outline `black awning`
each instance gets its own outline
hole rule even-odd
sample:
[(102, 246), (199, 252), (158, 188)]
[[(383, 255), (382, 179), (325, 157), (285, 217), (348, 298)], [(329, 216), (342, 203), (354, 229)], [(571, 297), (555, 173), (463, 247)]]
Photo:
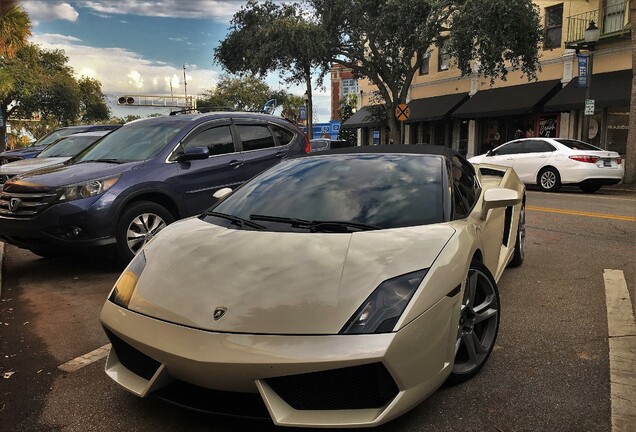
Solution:
[(560, 80), (550, 80), (520, 85), (483, 90), (479, 91), (453, 113), (451, 117), (462, 118), (475, 118), (494, 117), (524, 114), (541, 110), (544, 103), (561, 89), (561, 84)]
[[(611, 106), (625, 106), (630, 104), (632, 79), (632, 70), (621, 70), (612, 72), (597, 74), (593, 74), (591, 82), (591, 98), (595, 100), (595, 106), (601, 108)], [(557, 111), (564, 112), (576, 109), (583, 109), (584, 107), (586, 89), (577, 87), (578, 83), (578, 77), (575, 77), (558, 93), (545, 104), (545, 111)]]
[(342, 123), (341, 128), (347, 129), (348, 128), (377, 127), (380, 127), (386, 123), (385, 119), (386, 117), (384, 105), (372, 105), (370, 106), (366, 106), (361, 108), (348, 119)]
[(454, 94), (434, 97), (417, 99), (411, 100), (408, 104), (410, 108), (410, 116), (405, 123), (412, 123), (426, 121), (434, 121), (442, 119), (446, 117), (455, 110), (463, 103), (469, 99), (468, 93), (462, 93), (458, 94)]

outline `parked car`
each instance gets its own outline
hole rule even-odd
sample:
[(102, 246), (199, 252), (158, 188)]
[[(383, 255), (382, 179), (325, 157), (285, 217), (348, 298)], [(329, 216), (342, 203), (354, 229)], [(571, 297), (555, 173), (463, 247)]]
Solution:
[[(457, 384), (472, 377), (484, 366), (495, 344), (501, 314), (497, 283), (507, 265), (521, 265), (525, 254), (525, 188), (511, 168), (490, 166), (476, 169), (458, 153), (440, 146), (390, 146), (357, 147), (316, 153), (286, 160), (243, 185), (198, 217), (186, 219), (167, 227), (138, 253), (115, 284), (101, 312), (101, 320), (112, 346), (105, 369), (109, 377), (137, 396), (154, 396), (198, 410), (245, 416), (269, 416), (278, 426), (341, 427), (374, 426), (387, 422), (420, 403), (448, 379)], [(255, 412), (247, 407), (248, 401), (261, 407)], [(219, 198), (230, 190), (226, 189), (216, 192)]]
[(612, 185), (621, 182), (624, 176), (624, 168), (620, 155), (616, 152), (608, 151), (578, 140), (561, 138), (526, 138), (508, 142), (484, 154), (468, 159), (474, 163), (486, 163), (513, 167), (520, 179), (526, 184), (537, 185), (544, 191), (558, 191), (562, 185), (577, 185), (583, 192), (590, 193), (596, 192), (604, 185)]
[(33, 143), (26, 147), (12, 150), (8, 150), (0, 153), (0, 165), (2, 165), (24, 159), (32, 158), (36, 156), (50, 144), (65, 136), (81, 132), (105, 130), (113, 130), (119, 128), (121, 125), (79, 125), (59, 128), (52, 131)]
[(310, 139), (311, 147), (311, 152), (321, 151), (340, 148), (356, 146), (355, 145), (345, 140), (336, 140), (325, 138), (316, 138), (311, 140)]
[(38, 169), (63, 163), (75, 156), (102, 137), (111, 131), (102, 129), (101, 131), (85, 132), (69, 135), (59, 139), (48, 146), (34, 158), (25, 159), (13, 162), (0, 166), (0, 189), (4, 183), (15, 175)]
[(64, 165), (45, 168), (16, 176), (6, 182), (0, 194), (0, 240), (25, 248), (45, 257), (61, 249), (93, 248), (99, 246), (114, 246), (118, 257), (125, 262), (159, 231), (174, 220), (200, 213), (213, 203), (213, 194), (217, 189), (228, 186), (235, 187), (287, 157), (304, 153), (310, 146), (305, 134), (285, 119), (257, 113), (218, 113), (158, 117), (131, 122), (112, 132)]

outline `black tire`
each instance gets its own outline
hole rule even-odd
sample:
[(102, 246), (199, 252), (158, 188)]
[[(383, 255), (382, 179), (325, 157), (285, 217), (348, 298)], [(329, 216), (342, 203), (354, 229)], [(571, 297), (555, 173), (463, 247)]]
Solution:
[(579, 184), (579, 189), (585, 193), (594, 193), (601, 189), (602, 185), (598, 184), (591, 183), (588, 183), (584, 184)]
[(559, 171), (552, 167), (546, 167), (541, 170), (538, 175), (537, 179), (537, 183), (540, 189), (544, 191), (553, 192), (558, 191), (561, 187), (561, 181)]
[[(140, 201), (129, 204), (123, 211), (118, 221), (116, 229), (116, 249), (117, 259), (121, 262), (127, 264), (146, 243), (163, 228), (174, 221), (174, 218), (170, 212), (162, 206), (153, 202), (147, 201)], [(130, 232), (135, 235), (129, 235)]]
[(525, 200), (521, 205), (518, 227), (513, 257), (508, 266), (511, 267), (518, 267), (523, 263), (525, 256), (526, 225)]
[(480, 262), (472, 261), (467, 276), (461, 308), (455, 352), (456, 352), (452, 371), (447, 381), (451, 385), (462, 383), (475, 376), (481, 369), (488, 359), (495, 345), (500, 321), (500, 305), (497, 284), (487, 267)]

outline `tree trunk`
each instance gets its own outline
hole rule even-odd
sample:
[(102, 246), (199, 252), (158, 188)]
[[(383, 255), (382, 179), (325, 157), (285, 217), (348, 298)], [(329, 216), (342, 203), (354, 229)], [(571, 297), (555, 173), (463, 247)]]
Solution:
[(629, 129), (626, 150), (625, 177), (624, 182), (628, 184), (636, 182), (636, 1), (632, 0), (630, 3), (630, 20), (632, 28), (631, 30), (632, 50), (632, 84), (631, 95), (630, 112)]
[(7, 118), (8, 116), (4, 104), (0, 103), (0, 118), (3, 120), (0, 120), (0, 152), (5, 151), (6, 147), (6, 141)]
[(313, 138), (313, 109), (312, 86), (311, 75), (310, 71), (306, 71), (307, 103), (306, 112), (307, 110), (307, 135), (310, 140)]
[(387, 124), (391, 131), (387, 131), (390, 137), (391, 144), (401, 144), (400, 137), (400, 131), (401, 131), (399, 122), (395, 116), (395, 110), (398, 104), (395, 103), (387, 105)]

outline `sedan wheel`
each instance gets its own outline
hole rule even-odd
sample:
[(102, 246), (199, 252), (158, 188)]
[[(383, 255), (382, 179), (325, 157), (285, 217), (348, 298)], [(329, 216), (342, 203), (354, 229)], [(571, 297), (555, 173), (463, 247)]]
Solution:
[(487, 360), (494, 347), (498, 331), (500, 316), (499, 296), (496, 283), (490, 272), (482, 263), (473, 262), (470, 267), (465, 286), (461, 308), (457, 339), (455, 347), (455, 360), (449, 381), (453, 384), (463, 382), (471, 378), (478, 373)]
[(555, 168), (550, 167), (544, 169), (539, 173), (538, 184), (541, 189), (545, 191), (555, 192), (560, 189), (561, 185), (560, 176), (558, 172)]

